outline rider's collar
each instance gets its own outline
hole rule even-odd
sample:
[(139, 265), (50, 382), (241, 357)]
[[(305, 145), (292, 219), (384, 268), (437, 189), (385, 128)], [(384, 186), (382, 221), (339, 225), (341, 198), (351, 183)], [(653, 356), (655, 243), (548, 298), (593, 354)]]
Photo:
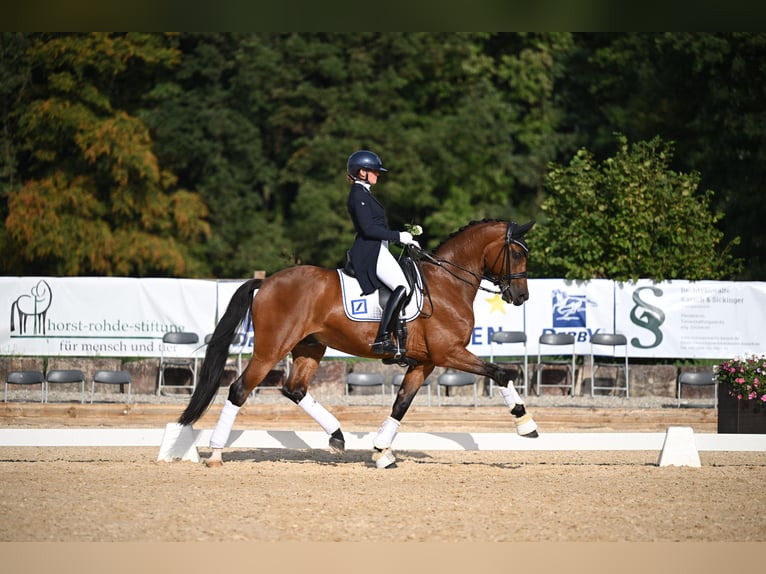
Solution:
[(364, 187), (369, 193), (371, 186), (369, 183), (362, 180), (357, 179), (356, 178), (355, 183), (360, 185)]

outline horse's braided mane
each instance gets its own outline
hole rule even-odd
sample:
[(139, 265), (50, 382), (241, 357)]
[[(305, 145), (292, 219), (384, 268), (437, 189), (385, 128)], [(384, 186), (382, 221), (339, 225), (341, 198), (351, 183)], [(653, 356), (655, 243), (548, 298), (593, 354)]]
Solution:
[(433, 251), (439, 250), (442, 246), (444, 244), (452, 238), (467, 229), (473, 226), (486, 223), (494, 223), (499, 222), (508, 223), (504, 220), (500, 219), (494, 219), (486, 218), (482, 220), (475, 220), (470, 222), (452, 233), (446, 238), (442, 241), (436, 247)]

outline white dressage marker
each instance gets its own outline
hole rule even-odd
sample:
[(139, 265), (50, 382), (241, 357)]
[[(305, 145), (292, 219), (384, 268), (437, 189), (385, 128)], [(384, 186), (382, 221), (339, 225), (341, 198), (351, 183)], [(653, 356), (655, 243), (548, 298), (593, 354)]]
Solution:
[(196, 446), (196, 440), (195, 433), (191, 426), (185, 426), (175, 423), (167, 423), (160, 447), (160, 451), (157, 460), (168, 462), (179, 459), (183, 461), (189, 461), (199, 463), (200, 459)]
[(695, 442), (695, 436), (692, 427), (668, 427), (665, 440), (658, 461), (658, 466), (678, 466), (701, 467), (701, 463)]

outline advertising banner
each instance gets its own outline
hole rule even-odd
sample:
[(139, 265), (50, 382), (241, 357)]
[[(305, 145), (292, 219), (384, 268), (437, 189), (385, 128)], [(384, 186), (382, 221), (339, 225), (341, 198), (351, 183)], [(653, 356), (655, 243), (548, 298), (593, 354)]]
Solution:
[(170, 331), (189, 331), (198, 333), (201, 339), (215, 327), (217, 281), (191, 279), (88, 277), (65, 278), (49, 277), (0, 277), (0, 309), (4, 309), (5, 320), (0, 320), (0, 354), (34, 356), (159, 357), (161, 350), (161, 340), (164, 333)]
[[(591, 335), (598, 332), (619, 332), (628, 337), (630, 357), (723, 359), (748, 353), (766, 354), (763, 327), (766, 322), (766, 282), (685, 281), (618, 283), (608, 280), (573, 282), (556, 279), (529, 279), (530, 300), (518, 307), (503, 302), (495, 287), (484, 281), (474, 301), (475, 324), (466, 347), (479, 356), (498, 355), (502, 350), (491, 347), (492, 333), (501, 329), (526, 332), (530, 357), (537, 355), (539, 336), (545, 333), (573, 333), (578, 354), (589, 354)], [(203, 342), (205, 335), (212, 332), (241, 280), (216, 280), (92, 277), (0, 277), (0, 355), (33, 356), (158, 357), (163, 349), (161, 339), (166, 331), (196, 331)], [(339, 351), (328, 349), (327, 356), (345, 356)], [(252, 331), (247, 324), (248, 345), (252, 348)]]

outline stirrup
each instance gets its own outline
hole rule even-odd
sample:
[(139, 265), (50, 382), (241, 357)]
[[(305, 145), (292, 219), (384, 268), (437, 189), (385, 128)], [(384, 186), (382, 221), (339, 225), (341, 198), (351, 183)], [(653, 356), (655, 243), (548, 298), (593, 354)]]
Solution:
[(372, 346), (372, 352), (375, 354), (395, 354), (399, 352), (399, 349), (389, 336), (384, 339), (376, 339)]
[(419, 363), (414, 359), (407, 356), (403, 353), (401, 353), (394, 357), (386, 357), (381, 359), (383, 364), (392, 365), (397, 365), (401, 367), (414, 367)]

